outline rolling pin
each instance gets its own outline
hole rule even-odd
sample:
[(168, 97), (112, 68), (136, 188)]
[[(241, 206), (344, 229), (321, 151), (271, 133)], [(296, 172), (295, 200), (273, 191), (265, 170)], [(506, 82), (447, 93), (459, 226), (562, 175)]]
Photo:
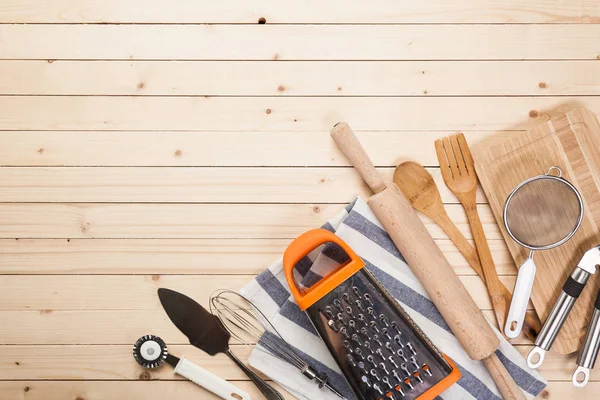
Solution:
[(342, 152), (356, 169), (375, 194), (368, 199), (369, 205), (392, 239), (411, 269), (423, 286), (450, 328), (471, 359), (482, 360), (492, 377), (504, 399), (525, 399), (524, 395), (495, 353), (499, 345), (499, 340), (487, 321), (417, 215), (396, 184), (386, 185), (352, 131), (348, 124), (341, 122), (332, 127), (331, 135)]

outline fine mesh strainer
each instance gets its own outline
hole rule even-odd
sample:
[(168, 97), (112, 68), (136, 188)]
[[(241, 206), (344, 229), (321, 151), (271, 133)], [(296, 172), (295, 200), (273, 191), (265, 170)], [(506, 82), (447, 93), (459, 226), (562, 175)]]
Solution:
[(536, 267), (533, 256), (535, 251), (552, 249), (565, 243), (576, 233), (582, 221), (584, 211), (582, 197), (572, 184), (562, 177), (562, 171), (558, 166), (553, 166), (543, 175), (535, 176), (520, 183), (511, 193), (508, 197), (504, 208), (504, 222), (507, 232), (515, 242), (530, 250), (529, 256), (519, 268), (518, 274), (504, 332), (508, 338), (517, 338), (521, 331), (536, 272)]

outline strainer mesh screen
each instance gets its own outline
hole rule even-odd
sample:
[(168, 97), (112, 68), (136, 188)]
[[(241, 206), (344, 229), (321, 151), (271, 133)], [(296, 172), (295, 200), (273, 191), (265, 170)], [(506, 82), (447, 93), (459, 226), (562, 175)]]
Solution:
[(506, 222), (513, 235), (520, 241), (530, 247), (539, 247), (550, 246), (561, 241), (567, 237), (575, 230), (582, 211), (577, 195), (568, 184), (558, 180), (544, 177), (530, 181), (525, 184), (515, 192), (506, 207)]

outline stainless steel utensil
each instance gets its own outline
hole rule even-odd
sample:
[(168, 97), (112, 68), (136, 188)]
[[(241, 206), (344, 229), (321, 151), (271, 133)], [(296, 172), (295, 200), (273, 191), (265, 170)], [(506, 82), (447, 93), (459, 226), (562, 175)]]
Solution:
[(219, 317), (224, 326), (232, 336), (244, 344), (250, 345), (259, 344), (257, 348), (264, 349), (273, 356), (296, 367), (305, 377), (316, 382), (320, 388), (326, 387), (338, 396), (342, 397), (341, 393), (329, 384), (326, 377), (320, 376), (318, 372), (300, 357), (284, 339), (257, 306), (240, 294), (230, 290), (219, 290), (210, 297), (210, 311)]
[[(543, 362), (546, 351), (550, 350), (552, 345), (577, 299), (591, 276), (596, 272), (597, 267), (600, 263), (600, 244), (585, 253), (563, 286), (563, 289), (543, 326), (538, 337), (535, 342), (535, 346), (528, 355), (527, 362), (530, 368), (538, 368)], [(584, 359), (588, 352), (588, 350), (584, 352)], [(538, 361), (534, 361), (537, 356)]]
[(158, 294), (162, 305), (171, 320), (181, 332), (187, 336), (191, 344), (211, 355), (224, 352), (253, 382), (268, 400), (284, 400), (283, 396), (249, 368), (232, 353), (229, 347), (230, 334), (223, 326), (218, 317), (214, 315), (192, 299), (180, 293), (168, 289), (160, 288)]
[(568, 241), (577, 231), (582, 222), (584, 209), (582, 197), (574, 186), (562, 177), (562, 171), (558, 166), (553, 166), (543, 175), (535, 176), (520, 183), (507, 198), (504, 209), (504, 222), (507, 232), (515, 242), (530, 250), (529, 256), (519, 268), (507, 319), (504, 328), (505, 335), (509, 338), (517, 338), (521, 332), (536, 272), (536, 266), (534, 260), (534, 251), (553, 249)]
[(577, 361), (578, 367), (574, 373), (572, 379), (573, 385), (577, 387), (584, 387), (589, 381), (590, 370), (594, 367), (600, 348), (600, 291), (599, 291), (595, 301), (594, 308), (591, 320), (587, 330), (582, 349), (580, 351)]

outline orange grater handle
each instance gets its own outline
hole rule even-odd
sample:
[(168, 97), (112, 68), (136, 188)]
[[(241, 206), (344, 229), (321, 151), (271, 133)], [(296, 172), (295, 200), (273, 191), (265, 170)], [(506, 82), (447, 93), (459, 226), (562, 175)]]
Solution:
[[(338, 286), (366, 265), (347, 244), (336, 235), (324, 229), (315, 229), (304, 233), (294, 240), (287, 248), (284, 253), (283, 260), (283, 268), (287, 282), (294, 297), (301, 310), (304, 311)], [(321, 245), (330, 242), (336, 243), (346, 252), (349, 257), (349, 261), (341, 265), (314, 285), (302, 292), (298, 289), (297, 284), (293, 276), (293, 271), (296, 264), (312, 251)]]

